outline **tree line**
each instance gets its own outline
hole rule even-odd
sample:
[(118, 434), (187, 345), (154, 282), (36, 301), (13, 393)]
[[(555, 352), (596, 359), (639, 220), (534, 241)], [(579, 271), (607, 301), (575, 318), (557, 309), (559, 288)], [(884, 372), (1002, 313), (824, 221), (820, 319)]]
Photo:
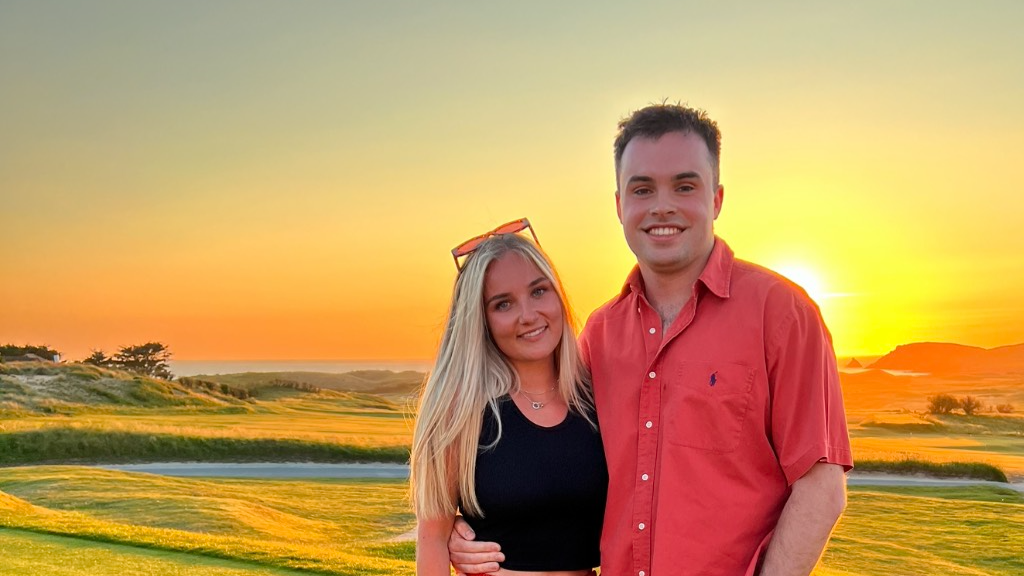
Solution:
[[(976, 397), (968, 395), (958, 398), (948, 394), (937, 394), (928, 398), (928, 412), (932, 414), (950, 414), (957, 410), (961, 410), (966, 416), (974, 415), (985, 408), (984, 404)], [(1013, 413), (1013, 405), (1008, 403), (989, 407), (1000, 413)]]
[[(81, 361), (84, 363), (107, 368), (118, 369), (138, 374), (171, 381), (173, 375), (168, 364), (172, 354), (167, 346), (159, 342), (149, 342), (144, 344), (123, 346), (113, 356), (108, 356), (101, 350), (93, 350), (90, 356)], [(59, 352), (46, 346), (17, 346), (8, 344), (0, 346), (0, 357), (19, 357), (31, 354), (48, 360), (60, 356)]]

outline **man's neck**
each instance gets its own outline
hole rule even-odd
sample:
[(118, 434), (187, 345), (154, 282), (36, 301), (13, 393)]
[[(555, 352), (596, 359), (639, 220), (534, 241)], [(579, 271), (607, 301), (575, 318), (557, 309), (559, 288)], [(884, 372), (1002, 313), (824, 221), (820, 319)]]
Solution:
[(648, 301), (658, 313), (662, 321), (663, 331), (667, 331), (669, 327), (692, 296), (694, 286), (706, 266), (712, 251), (710, 249), (705, 256), (686, 269), (672, 272), (660, 272), (652, 270), (641, 263), (639, 267), (644, 283), (644, 292)]

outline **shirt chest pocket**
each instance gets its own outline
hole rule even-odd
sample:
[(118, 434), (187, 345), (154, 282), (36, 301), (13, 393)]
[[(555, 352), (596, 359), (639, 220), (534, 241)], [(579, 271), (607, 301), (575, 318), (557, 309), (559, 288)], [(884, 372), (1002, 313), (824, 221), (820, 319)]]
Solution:
[(664, 382), (662, 420), (665, 424), (664, 437), (669, 444), (722, 453), (734, 450), (738, 445), (751, 401), (751, 389), (754, 379), (754, 370), (746, 365), (735, 363), (690, 362), (681, 366), (673, 379)]

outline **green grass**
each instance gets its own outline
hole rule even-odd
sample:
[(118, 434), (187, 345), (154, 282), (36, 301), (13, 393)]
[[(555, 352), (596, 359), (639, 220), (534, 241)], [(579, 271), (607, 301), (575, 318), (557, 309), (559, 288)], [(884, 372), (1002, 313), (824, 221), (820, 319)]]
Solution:
[(931, 576), (937, 574), (992, 576), (1016, 576), (1024, 573), (1024, 504), (995, 501), (1006, 496), (1001, 490), (984, 487), (958, 488), (947, 493), (947, 497), (935, 497), (944, 489), (925, 492), (915, 489), (899, 488), (851, 487), (848, 506), (825, 554), (822, 568), (814, 573), (818, 576)]
[(331, 574), (412, 574), (413, 543), (386, 541), (410, 529), (414, 520), (406, 500), (406, 482), (377, 480), (290, 481), (180, 479), (77, 467), (26, 467), (0, 470), (0, 507), (0, 526), (92, 541), (256, 563), (268, 567), (311, 570)]
[(995, 466), (989, 464), (974, 462), (945, 462), (941, 463), (911, 459), (901, 460), (855, 460), (856, 471), (863, 472), (885, 473), (905, 475), (922, 475), (941, 478), (966, 478), (1002, 482), (1007, 482), (1007, 478), (1004, 472)]
[[(305, 569), (327, 574), (413, 574), (413, 543), (388, 541), (412, 527), (413, 519), (405, 499), (406, 482), (370, 480), (294, 481), (180, 479), (77, 467), (27, 467), (0, 471), (0, 502), (0, 544), (6, 554), (0, 572), (51, 576), (69, 574), (130, 574), (136, 565), (139, 574), (179, 574), (195, 576), (210, 574), (287, 574), (282, 569)], [(849, 505), (815, 576), (921, 576), (937, 574), (1003, 576), (1024, 574), (1024, 496), (1009, 490), (976, 486), (951, 488), (893, 487), (850, 487)], [(67, 566), (87, 566), (90, 561), (98, 568), (67, 571)], [(19, 572), (2, 572), (7, 566), (25, 568)], [(181, 565), (190, 566), (194, 571), (173, 572)], [(216, 558), (234, 561), (221, 565)]]
[(1024, 493), (1008, 488), (975, 485), (971, 486), (938, 487), (930, 486), (863, 486), (851, 487), (851, 490), (866, 491), (881, 493), (887, 493), (919, 497), (968, 501), (1024, 504)]
[(71, 462), (114, 463), (145, 461), (192, 461), (233, 462), (252, 461), (381, 462), (406, 462), (409, 456), (408, 448), (400, 446), (358, 446), (290, 439), (185, 436), (173, 434), (153, 434), (68, 428), (49, 428), (45, 429), (0, 434), (0, 465)]
[(385, 370), (363, 370), (343, 373), (301, 372), (252, 372), (220, 375), (204, 375), (196, 377), (202, 379), (248, 389), (255, 389), (272, 384), (277, 381), (313, 386), (318, 388), (396, 397), (414, 397), (424, 382), (425, 374), (421, 372), (410, 371), (396, 372)]
[(171, 576), (308, 576), (309, 572), (268, 567), (242, 562), (203, 557), (192, 554), (140, 548), (30, 532), (0, 528), (0, 550), (4, 551), (3, 560), (0, 564), (0, 576), (80, 576), (85, 574), (92, 576), (155, 575)]

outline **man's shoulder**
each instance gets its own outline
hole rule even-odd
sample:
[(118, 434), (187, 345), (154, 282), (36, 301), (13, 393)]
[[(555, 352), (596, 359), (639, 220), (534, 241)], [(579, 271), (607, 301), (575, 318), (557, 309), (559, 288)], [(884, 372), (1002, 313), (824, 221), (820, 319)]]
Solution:
[(778, 305), (797, 306), (809, 305), (816, 308), (815, 304), (806, 291), (800, 286), (776, 271), (752, 262), (736, 259), (733, 264), (731, 292), (734, 297), (745, 298), (755, 298), (762, 301), (768, 306)]

